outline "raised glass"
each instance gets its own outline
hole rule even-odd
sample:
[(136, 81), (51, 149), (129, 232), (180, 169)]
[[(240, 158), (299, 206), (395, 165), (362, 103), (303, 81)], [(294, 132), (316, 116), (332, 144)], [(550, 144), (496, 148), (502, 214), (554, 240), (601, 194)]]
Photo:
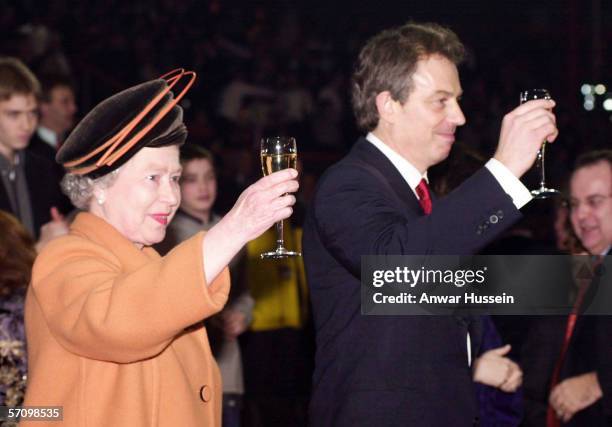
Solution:
[[(537, 166), (540, 170), (540, 184), (538, 188), (530, 191), (534, 198), (542, 199), (554, 196), (561, 195), (560, 191), (552, 188), (547, 187), (545, 176), (545, 153), (547, 142), (545, 139), (542, 144), (538, 152), (536, 162)], [(530, 100), (545, 99), (549, 100), (552, 99), (547, 89), (531, 89), (520, 92), (520, 105)]]
[[(273, 136), (275, 137), (266, 137), (261, 140), (261, 161), (263, 174), (268, 175), (274, 172), (289, 168), (296, 168), (297, 160), (297, 148), (295, 138), (291, 137)], [(277, 244), (275, 250), (262, 253), (260, 258), (267, 259), (277, 259), (290, 257), (301, 256), (301, 253), (288, 250), (284, 247), (283, 221), (276, 222)]]

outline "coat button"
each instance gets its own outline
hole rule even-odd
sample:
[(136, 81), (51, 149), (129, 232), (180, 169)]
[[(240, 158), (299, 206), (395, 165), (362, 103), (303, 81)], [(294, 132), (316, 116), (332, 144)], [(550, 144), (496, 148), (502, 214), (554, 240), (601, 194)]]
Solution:
[(205, 385), (203, 385), (200, 389), (199, 394), (200, 398), (203, 402), (207, 402), (210, 401), (211, 397), (211, 393), (212, 394), (209, 386)]
[(496, 215), (494, 214), (489, 217), (489, 221), (491, 224), (495, 224), (499, 221), (499, 217)]

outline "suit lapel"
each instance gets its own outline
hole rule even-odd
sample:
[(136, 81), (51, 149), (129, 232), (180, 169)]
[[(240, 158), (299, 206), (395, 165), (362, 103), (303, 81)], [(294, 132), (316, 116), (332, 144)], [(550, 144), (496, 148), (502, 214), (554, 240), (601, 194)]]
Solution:
[(415, 195), (401, 174), (389, 159), (377, 148), (362, 136), (356, 143), (351, 152), (351, 157), (369, 165), (378, 171), (385, 179), (395, 194), (407, 208), (414, 212), (422, 213), (422, 210)]

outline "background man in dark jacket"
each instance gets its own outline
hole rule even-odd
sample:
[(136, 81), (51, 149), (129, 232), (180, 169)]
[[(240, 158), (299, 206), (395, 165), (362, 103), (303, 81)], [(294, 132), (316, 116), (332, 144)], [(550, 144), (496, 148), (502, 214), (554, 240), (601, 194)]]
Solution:
[(63, 203), (55, 166), (50, 160), (25, 150), (29, 143), (38, 123), (38, 99), (40, 95), (40, 86), (38, 80), (24, 64), (13, 58), (2, 58), (0, 62), (0, 209), (11, 213), (18, 218), (29, 232), (38, 239), (38, 248), (54, 237), (67, 233), (67, 225), (58, 209)]

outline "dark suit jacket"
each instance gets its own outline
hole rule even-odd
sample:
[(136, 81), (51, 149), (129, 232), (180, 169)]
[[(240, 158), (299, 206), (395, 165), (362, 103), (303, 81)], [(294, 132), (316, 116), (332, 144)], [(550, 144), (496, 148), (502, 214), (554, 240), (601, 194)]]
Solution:
[[(589, 427), (612, 426), (612, 316), (579, 315), (577, 320), (560, 373), (560, 381), (589, 372), (596, 372), (604, 397), (576, 414), (566, 426)], [(523, 350), (525, 403), (526, 414), (524, 426), (528, 427), (545, 426), (546, 415), (552, 375), (562, 348), (567, 321), (567, 316), (549, 316), (536, 318), (531, 323), (528, 337)], [(611, 284), (606, 281), (604, 286)]]
[[(314, 426), (473, 426), (478, 410), (466, 350), (467, 325), (450, 316), (363, 316), (360, 312), (360, 264), (362, 255), (409, 254), (474, 254), (520, 217), (520, 213), (489, 171), (481, 170), (445, 198), (434, 201), (433, 212), (425, 217), (415, 196), (396, 168), (376, 147), (362, 137), (345, 158), (331, 168), (320, 180), (312, 206), (305, 223), (303, 244), (304, 258), (311, 293), (316, 332), (317, 347), (309, 423)], [(494, 215), (498, 220), (488, 221)]]
[[(61, 191), (56, 173), (55, 165), (51, 163), (47, 159), (36, 154), (28, 150), (25, 150), (25, 170), (27, 183), (32, 207), (33, 219), (35, 230), (35, 238), (38, 239), (40, 232), (40, 227), (51, 220), (50, 212), (50, 208), (54, 206), (58, 208), (62, 213), (66, 214), (69, 209), (69, 203)], [(12, 213), (10, 201), (6, 192), (4, 185), (0, 184), (0, 209)]]
[(27, 150), (28, 151), (46, 159), (55, 166), (62, 168), (55, 161), (56, 151), (53, 147), (40, 138), (37, 132), (35, 132), (32, 137), (28, 145)]

